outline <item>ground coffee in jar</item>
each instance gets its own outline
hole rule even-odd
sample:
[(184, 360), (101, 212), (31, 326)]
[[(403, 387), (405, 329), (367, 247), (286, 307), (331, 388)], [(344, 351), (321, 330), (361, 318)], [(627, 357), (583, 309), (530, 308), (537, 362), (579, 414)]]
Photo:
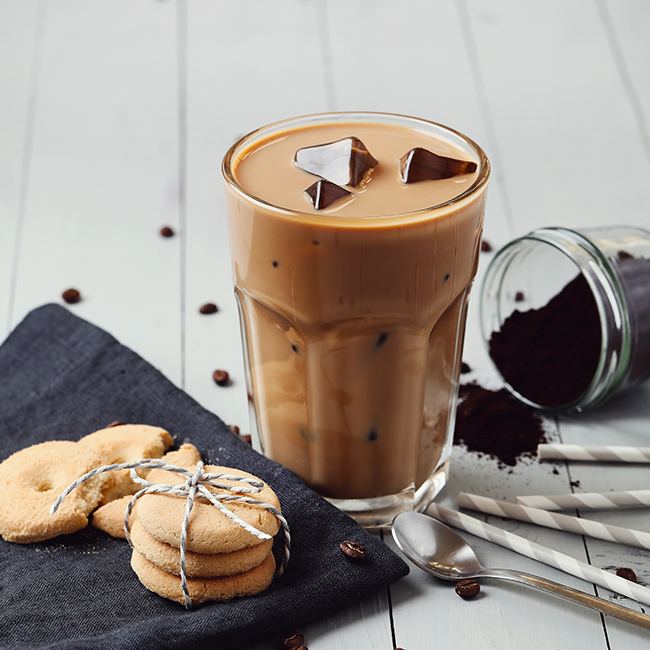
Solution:
[(593, 407), (604, 402), (621, 389), (640, 383), (650, 376), (650, 232), (629, 226), (578, 231), (556, 228), (540, 229), (512, 242), (499, 251), (488, 269), (481, 293), (481, 316), (484, 338), (492, 361), (509, 391), (527, 404), (543, 410), (570, 411)]

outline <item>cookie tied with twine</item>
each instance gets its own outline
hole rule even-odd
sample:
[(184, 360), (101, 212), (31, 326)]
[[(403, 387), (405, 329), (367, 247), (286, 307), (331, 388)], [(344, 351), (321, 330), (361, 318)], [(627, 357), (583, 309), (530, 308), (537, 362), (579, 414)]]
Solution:
[[(184, 604), (189, 609), (192, 605), (186, 565), (187, 543), (192, 551), (197, 550), (197, 542), (203, 535), (193, 535), (195, 527), (200, 529), (209, 509), (208, 521), (226, 522), (231, 530), (241, 530), (249, 540), (243, 544), (249, 546), (271, 539), (281, 525), (284, 532), (284, 556), (275, 574), (276, 578), (281, 576), (287, 565), (290, 555), (291, 538), (288, 523), (280, 511), (277, 499), (271, 489), (255, 477), (239, 470), (208, 466), (199, 461), (194, 472), (158, 459), (143, 459), (135, 462), (108, 465), (91, 470), (69, 485), (53, 504), (50, 513), (54, 514), (66, 497), (79, 485), (101, 473), (117, 470), (130, 470), (132, 479), (144, 487), (131, 498), (124, 517), (124, 528), (127, 541), (133, 547), (130, 533), (132, 512), (137, 501), (143, 497), (151, 498), (162, 495), (178, 498), (165, 500), (166, 510), (174, 512), (182, 511), (182, 519), (173, 531), (171, 526), (166, 532), (176, 540), (180, 553), (180, 578)], [(156, 483), (138, 476), (135, 469), (155, 469), (171, 473), (172, 478), (167, 480), (181, 480), (176, 483)], [(267, 533), (260, 525), (268, 514), (272, 515), (277, 524)], [(278, 507), (251, 495), (261, 496), (263, 492), (266, 499), (271, 494)], [(204, 511), (202, 517), (192, 518), (193, 509)], [(233, 592), (231, 597), (240, 594)]]

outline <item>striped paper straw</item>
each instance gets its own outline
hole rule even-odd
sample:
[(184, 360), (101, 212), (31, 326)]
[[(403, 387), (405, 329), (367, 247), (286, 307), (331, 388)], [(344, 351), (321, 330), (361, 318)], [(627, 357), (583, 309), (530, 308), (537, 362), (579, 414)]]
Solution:
[(475, 518), (433, 503), (427, 508), (427, 514), (447, 524), (489, 541), (577, 577), (650, 606), (650, 589), (583, 562), (572, 557), (558, 552), (499, 528), (485, 523)]
[(650, 463), (650, 447), (610, 446), (584, 446), (569, 444), (539, 444), (537, 450), (537, 454), (540, 459), (562, 459), (584, 461), (607, 461), (633, 463)]
[(542, 526), (588, 536), (608, 541), (646, 549), (650, 549), (650, 533), (638, 531), (548, 511), (514, 504), (485, 497), (461, 492), (458, 498), (459, 507), (471, 509), (490, 514), (536, 524)]
[(590, 509), (594, 510), (624, 508), (643, 507), (650, 506), (650, 490), (636, 490), (634, 491), (627, 491), (600, 493), (595, 492), (578, 494), (541, 495), (516, 496), (516, 504), (551, 511), (573, 509)]

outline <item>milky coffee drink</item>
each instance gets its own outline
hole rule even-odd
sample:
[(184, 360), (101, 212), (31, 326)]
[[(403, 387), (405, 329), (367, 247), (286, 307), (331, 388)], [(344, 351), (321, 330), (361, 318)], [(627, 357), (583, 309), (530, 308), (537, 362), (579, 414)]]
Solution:
[(223, 160), (235, 286), (242, 324), (251, 406), (266, 455), (295, 471), (305, 482), (368, 526), (384, 525), (400, 510), (422, 507), (444, 485), (450, 452), (468, 293), (476, 271), (490, 165), (479, 147), (458, 133), (426, 121), (383, 114), (340, 113), (298, 118), (258, 130), (236, 143)]

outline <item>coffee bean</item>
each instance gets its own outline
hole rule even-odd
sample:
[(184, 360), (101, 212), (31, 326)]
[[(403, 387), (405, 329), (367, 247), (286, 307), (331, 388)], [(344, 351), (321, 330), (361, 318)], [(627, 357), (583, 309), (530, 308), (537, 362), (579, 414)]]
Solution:
[(467, 363), (463, 362), (462, 361), (461, 368), (461, 374), (466, 374), (470, 372), (471, 372), (471, 368)]
[(367, 549), (362, 545), (352, 541), (347, 540), (342, 542), (339, 546), (340, 550), (348, 557), (354, 560), (360, 560), (364, 559), (367, 555)]
[(216, 304), (212, 303), (204, 303), (199, 309), (200, 313), (203, 314), (213, 314), (217, 312), (218, 308)]
[(213, 374), (213, 378), (216, 383), (221, 386), (226, 386), (229, 382), (229, 373), (224, 370), (215, 370)]
[(110, 428), (123, 425), (125, 424), (121, 421), (114, 421), (106, 426), (105, 428)]
[(491, 245), (487, 240), (483, 240), (481, 244), (481, 252), (491, 252), (493, 249)]
[(382, 332), (378, 337), (375, 344), (375, 349), (376, 349), (382, 346), (386, 341), (388, 337), (388, 333), (384, 332)]
[(238, 426), (234, 425), (229, 425), (229, 426), (234, 433), (238, 435), (240, 434), (240, 429)]
[(168, 226), (166, 226), (161, 228), (160, 233), (163, 237), (170, 238), (168, 237), (173, 237), (175, 233), (173, 229)]
[(458, 595), (465, 599), (469, 599), (475, 597), (480, 591), (480, 587), (479, 583), (474, 580), (464, 580), (457, 583), (455, 587), (455, 590)]
[(515, 302), (523, 302), (525, 298), (525, 296), (523, 292), (521, 291), (517, 291), (515, 295)]
[(282, 647), (289, 650), (293, 650), (304, 646), (304, 635), (300, 633), (294, 633), (286, 636), (282, 638), (280, 642)]
[(637, 578), (635, 573), (632, 569), (623, 567), (616, 570), (616, 575), (632, 582), (637, 582)]
[(65, 302), (71, 304), (77, 303), (81, 300), (81, 296), (80, 292), (76, 289), (71, 288), (66, 290), (62, 293), (62, 297)]
[(240, 436), (243, 441), (247, 443), (252, 445), (252, 436), (249, 434), (244, 434)]

